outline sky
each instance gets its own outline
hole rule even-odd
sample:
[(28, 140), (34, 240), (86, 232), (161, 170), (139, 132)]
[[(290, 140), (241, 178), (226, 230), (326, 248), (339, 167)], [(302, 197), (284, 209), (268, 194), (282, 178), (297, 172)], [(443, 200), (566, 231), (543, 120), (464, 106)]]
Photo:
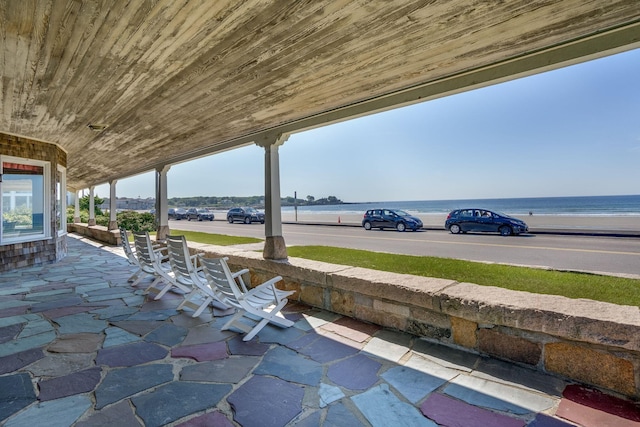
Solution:
[[(279, 149), (281, 197), (296, 195), (303, 200), (309, 195), (317, 199), (332, 196), (347, 202), (436, 200), (640, 194), (640, 49), (630, 51), (568, 67), (291, 135)], [(253, 145), (172, 166), (168, 173), (168, 197), (211, 196), (247, 196), (264, 195), (264, 148)], [(117, 181), (116, 197), (154, 197), (155, 177), (152, 172)], [(108, 185), (96, 186), (96, 195), (109, 197)]]

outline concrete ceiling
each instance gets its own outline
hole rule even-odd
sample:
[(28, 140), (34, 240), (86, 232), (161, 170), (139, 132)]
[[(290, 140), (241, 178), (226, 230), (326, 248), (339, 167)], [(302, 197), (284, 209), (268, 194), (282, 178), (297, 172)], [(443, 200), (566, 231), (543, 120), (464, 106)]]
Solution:
[[(436, 0), (301, 0), (297, 1), (223, 0), (0, 0), (0, 132), (56, 143), (68, 152), (68, 185), (74, 190), (143, 172), (169, 164), (270, 138), (274, 134), (291, 132), (420, 101), (637, 47), (640, 42), (640, 2), (636, 0), (542, 0), (538, 1)], [(91, 130), (88, 124), (107, 125), (102, 133)]]

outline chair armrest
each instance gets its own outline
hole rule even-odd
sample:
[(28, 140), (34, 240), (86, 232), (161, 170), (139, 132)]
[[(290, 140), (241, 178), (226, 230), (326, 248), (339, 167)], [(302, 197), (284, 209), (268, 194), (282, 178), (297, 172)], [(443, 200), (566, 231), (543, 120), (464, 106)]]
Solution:
[(167, 257), (168, 255), (168, 248), (164, 247), (161, 247), (157, 249), (154, 248), (153, 250), (154, 252), (155, 253), (159, 255), (163, 255), (166, 253)]
[(238, 282), (241, 288), (241, 292), (244, 294), (248, 294), (248, 290), (246, 286), (242, 277), (243, 274), (248, 273), (249, 273), (249, 269), (242, 269), (242, 270), (235, 272), (231, 272), (232, 279), (236, 281), (237, 284)]
[(249, 272), (251, 270), (247, 269), (243, 269), (239, 271), (234, 273), (231, 273), (232, 277), (235, 279), (236, 277)]
[(203, 267), (199, 261), (199, 254), (195, 254), (190, 256), (190, 259), (194, 268), (196, 273), (203, 271)]
[(153, 251), (156, 256), (160, 261), (160, 262), (164, 262), (168, 260), (169, 258), (168, 249), (166, 248), (160, 248), (162, 249), (155, 250)]
[(281, 301), (281, 297), (279, 293), (278, 294), (279, 289), (274, 284), (282, 280), (282, 276), (277, 276), (261, 284), (255, 288), (256, 292), (264, 289), (267, 288), (270, 290), (274, 297), (275, 301), (279, 302)]

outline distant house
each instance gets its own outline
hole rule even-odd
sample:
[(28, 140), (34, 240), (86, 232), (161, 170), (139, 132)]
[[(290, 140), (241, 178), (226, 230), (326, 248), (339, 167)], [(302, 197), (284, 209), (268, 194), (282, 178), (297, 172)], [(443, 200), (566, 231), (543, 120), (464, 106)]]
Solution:
[[(116, 210), (120, 211), (124, 210), (145, 211), (155, 208), (155, 198), (130, 198), (122, 197), (124, 198), (116, 197)], [(110, 198), (105, 198), (103, 203), (99, 207), (103, 210), (109, 210), (110, 206)]]

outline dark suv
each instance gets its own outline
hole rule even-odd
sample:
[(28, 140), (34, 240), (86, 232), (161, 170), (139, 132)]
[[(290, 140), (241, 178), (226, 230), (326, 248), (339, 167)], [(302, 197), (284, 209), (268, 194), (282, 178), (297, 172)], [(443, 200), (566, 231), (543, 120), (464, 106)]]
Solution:
[(214, 213), (207, 209), (203, 209), (189, 208), (187, 211), (187, 218), (189, 221), (193, 219), (200, 221), (206, 220), (210, 221), (214, 221)]
[(384, 228), (393, 228), (398, 231), (402, 232), (408, 229), (415, 231), (423, 227), (423, 222), (418, 218), (413, 216), (402, 210), (384, 209), (372, 209), (365, 212), (362, 222), (362, 226), (367, 230), (371, 230), (373, 228), (378, 228), (381, 230)]
[(250, 224), (253, 222), (259, 222), (263, 225), (265, 221), (265, 217), (263, 213), (253, 208), (249, 207), (239, 207), (230, 209), (227, 214), (227, 219), (229, 223), (234, 223), (232, 222), (238, 221), (242, 222), (246, 224)]
[(467, 208), (455, 210), (449, 213), (445, 223), (445, 228), (449, 230), (452, 234), (471, 232), (497, 232), (504, 236), (515, 235), (528, 232), (528, 225), (523, 221), (501, 213), (494, 212), (484, 209)]
[(187, 211), (185, 209), (181, 208), (176, 209), (172, 208), (168, 208), (168, 219), (180, 220), (186, 218)]

